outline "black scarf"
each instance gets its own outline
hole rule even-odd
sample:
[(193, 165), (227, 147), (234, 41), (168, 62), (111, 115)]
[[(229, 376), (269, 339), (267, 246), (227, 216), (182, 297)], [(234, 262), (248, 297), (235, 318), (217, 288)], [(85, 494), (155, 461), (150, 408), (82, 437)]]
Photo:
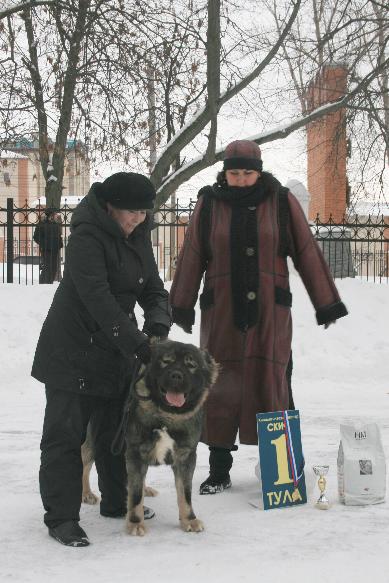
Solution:
[(231, 282), (234, 324), (240, 331), (245, 331), (258, 323), (260, 313), (258, 259), (258, 237), (256, 211), (257, 206), (265, 200), (269, 191), (265, 187), (261, 178), (252, 187), (231, 187), (215, 184), (212, 188), (208, 187), (204, 194), (232, 205), (230, 232)]
[(241, 208), (251, 206), (256, 206), (262, 202), (266, 197), (267, 193), (261, 178), (251, 187), (240, 187), (222, 186), (216, 183), (212, 187), (207, 190), (215, 199), (222, 200), (230, 204), (234, 208)]

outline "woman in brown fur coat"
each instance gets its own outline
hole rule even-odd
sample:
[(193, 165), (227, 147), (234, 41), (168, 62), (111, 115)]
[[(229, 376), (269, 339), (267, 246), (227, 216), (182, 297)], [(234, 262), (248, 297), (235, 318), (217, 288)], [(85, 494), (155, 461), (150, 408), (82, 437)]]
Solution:
[(210, 475), (200, 487), (200, 494), (218, 493), (231, 486), (230, 472), (237, 433), (241, 444), (257, 444), (256, 413), (294, 408), (290, 384), (292, 364), (291, 355), (292, 325), (291, 315), (292, 295), (289, 288), (287, 256), (291, 256), (316, 311), (317, 324), (326, 326), (347, 314), (320, 249), (313, 237), (303, 211), (296, 198), (269, 173), (262, 171), (261, 151), (255, 142), (239, 140), (227, 145), (223, 169), (214, 185), (201, 189), (178, 262), (170, 296), (174, 322), (190, 333), (196, 315), (194, 310), (203, 274), (205, 274), (203, 291), (200, 297), (201, 321), (200, 346), (208, 350), (221, 367), (221, 372), (207, 403), (203, 439), (210, 447)]

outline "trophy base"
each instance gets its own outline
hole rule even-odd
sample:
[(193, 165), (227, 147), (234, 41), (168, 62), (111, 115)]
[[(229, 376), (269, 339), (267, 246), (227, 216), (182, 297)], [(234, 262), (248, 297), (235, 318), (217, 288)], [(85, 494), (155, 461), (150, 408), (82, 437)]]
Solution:
[(330, 508), (330, 504), (328, 499), (323, 495), (321, 495), (317, 501), (315, 505), (316, 508), (322, 510), (327, 510)]
[(326, 503), (321, 503), (317, 502), (315, 506), (317, 509), (324, 510), (328, 510), (330, 508), (330, 504), (328, 502)]

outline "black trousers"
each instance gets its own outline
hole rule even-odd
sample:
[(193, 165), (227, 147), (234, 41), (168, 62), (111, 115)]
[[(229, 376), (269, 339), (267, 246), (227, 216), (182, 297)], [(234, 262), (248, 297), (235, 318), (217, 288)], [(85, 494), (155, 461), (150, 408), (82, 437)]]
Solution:
[(41, 252), (41, 269), (39, 277), (39, 284), (52, 284), (56, 276), (58, 269), (58, 256), (59, 252), (58, 248), (53, 250), (46, 250)]
[(127, 504), (127, 477), (124, 451), (119, 455), (112, 455), (110, 448), (121, 418), (123, 403), (120, 399), (111, 400), (46, 388), (46, 396), (47, 400), (41, 444), (41, 464), (39, 476), (41, 498), (45, 509), (44, 521), (47, 526), (52, 527), (69, 520), (79, 521), (82, 493), (82, 477), (83, 467), (81, 457), (81, 446), (85, 439), (88, 424), (90, 420), (94, 444), (95, 462), (98, 475), (98, 483), (101, 495), (100, 510), (106, 514), (119, 515), (125, 513)]

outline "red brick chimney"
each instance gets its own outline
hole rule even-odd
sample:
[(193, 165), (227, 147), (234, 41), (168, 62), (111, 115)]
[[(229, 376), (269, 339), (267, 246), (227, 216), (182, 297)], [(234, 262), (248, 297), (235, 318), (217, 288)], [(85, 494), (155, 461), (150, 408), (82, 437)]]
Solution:
[[(309, 124), (307, 128), (307, 150), (308, 164), (307, 168), (308, 190), (311, 195), (309, 210), (309, 219), (314, 220), (319, 213), (321, 221), (328, 221), (330, 214), (335, 222), (341, 221), (346, 209), (346, 192), (347, 188), (346, 177), (346, 160), (347, 154), (345, 109), (343, 108)], [(337, 100), (345, 94), (347, 86), (347, 69), (341, 65), (326, 65), (318, 74), (310, 86), (307, 93), (309, 112), (320, 106)]]

